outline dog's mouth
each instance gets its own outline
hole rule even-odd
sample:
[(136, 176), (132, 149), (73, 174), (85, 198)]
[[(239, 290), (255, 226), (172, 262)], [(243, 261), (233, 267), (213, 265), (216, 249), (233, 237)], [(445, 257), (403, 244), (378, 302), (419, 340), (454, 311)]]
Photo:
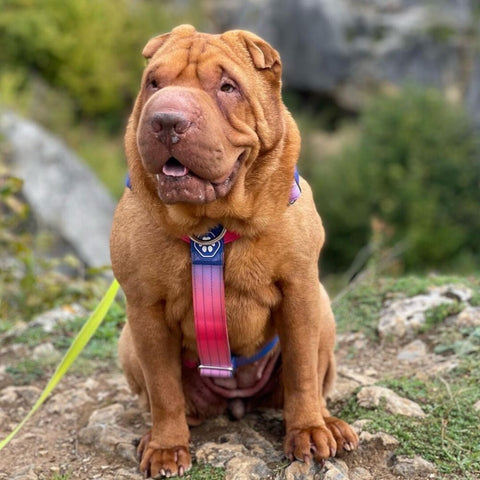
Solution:
[(197, 204), (203, 204), (212, 202), (227, 195), (232, 188), (238, 172), (245, 156), (245, 151), (237, 159), (231, 171), (225, 178), (221, 178), (215, 181), (204, 178), (196, 173), (175, 157), (170, 157), (163, 166), (161, 173), (156, 174), (158, 195), (163, 202), (168, 204), (179, 203), (179, 202)]

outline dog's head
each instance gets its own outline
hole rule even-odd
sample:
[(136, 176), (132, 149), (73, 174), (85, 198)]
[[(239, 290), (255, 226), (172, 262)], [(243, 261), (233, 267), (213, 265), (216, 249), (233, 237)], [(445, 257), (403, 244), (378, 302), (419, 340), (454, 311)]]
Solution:
[[(228, 203), (227, 198), (237, 196), (230, 203), (245, 202), (249, 192), (261, 189), (260, 185), (279, 168), (286, 169), (285, 196), (287, 197), (295, 159), (283, 161), (289, 165), (280, 165), (280, 158), (284, 156), (285, 140), (292, 121), (281, 100), (281, 65), (279, 55), (269, 44), (252, 33), (238, 30), (216, 35), (198, 33), (191, 25), (176, 27), (172, 32), (150, 39), (142, 53), (149, 60), (143, 75), (141, 87), (127, 132), (126, 143), (129, 166), (133, 176), (142, 177), (141, 183), (158, 197), (164, 205), (190, 205), (192, 213), (195, 206), (204, 206), (220, 202)], [(298, 143), (295, 133), (288, 143)], [(259, 160), (271, 156), (267, 163)]]

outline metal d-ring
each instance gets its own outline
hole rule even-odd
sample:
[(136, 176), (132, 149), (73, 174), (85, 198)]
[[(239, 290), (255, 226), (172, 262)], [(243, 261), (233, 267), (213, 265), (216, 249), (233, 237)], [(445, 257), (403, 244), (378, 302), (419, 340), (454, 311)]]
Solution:
[[(222, 231), (215, 237), (211, 239), (205, 240), (194, 235), (189, 237), (192, 241), (202, 246), (207, 246), (215, 244), (223, 238), (227, 232), (227, 228), (223, 227)], [(211, 230), (210, 232), (207, 233), (211, 233)]]

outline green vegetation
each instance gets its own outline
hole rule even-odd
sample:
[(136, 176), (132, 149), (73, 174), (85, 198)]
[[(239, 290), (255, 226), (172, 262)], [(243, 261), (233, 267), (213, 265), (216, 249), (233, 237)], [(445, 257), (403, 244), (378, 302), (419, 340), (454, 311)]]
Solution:
[(195, 464), (190, 471), (185, 474), (184, 478), (188, 480), (225, 480), (225, 470), (221, 468), (215, 468), (208, 465), (197, 465)]
[(438, 91), (415, 88), (407, 88), (395, 95), (382, 95), (372, 101), (360, 118), (358, 139), (346, 146), (340, 154), (316, 163), (310, 178), (319, 210), (322, 215), (328, 234), (323, 264), (328, 272), (339, 272), (356, 262), (358, 268), (351, 272), (352, 277), (369, 261), (379, 268), (386, 268), (392, 272), (436, 270), (472, 272), (480, 263), (476, 239), (480, 233), (480, 218), (478, 214), (480, 172), (477, 137), (466, 115), (460, 108), (449, 104)]
[(371, 410), (358, 406), (355, 396), (351, 397), (339, 415), (347, 421), (354, 421), (358, 419), (369, 419), (368, 430), (372, 432), (382, 431), (391, 434), (401, 442), (395, 453), (399, 455), (420, 456), (434, 463), (441, 474), (450, 474), (449, 478), (475, 479), (480, 472), (480, 431), (478, 427), (479, 415), (473, 411), (473, 405), (478, 399), (478, 370), (479, 364), (477, 359), (477, 372), (473, 376), (471, 370), (466, 374), (461, 374), (458, 368), (445, 378), (424, 381), (414, 377), (394, 379), (381, 384), (403, 396), (417, 402), (427, 415), (427, 419), (419, 419), (390, 414), (379, 408)]

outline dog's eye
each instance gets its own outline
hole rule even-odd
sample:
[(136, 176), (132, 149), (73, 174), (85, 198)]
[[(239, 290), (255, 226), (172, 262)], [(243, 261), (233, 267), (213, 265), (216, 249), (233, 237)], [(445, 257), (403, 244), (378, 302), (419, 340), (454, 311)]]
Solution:
[(232, 93), (236, 90), (235, 86), (230, 83), (226, 83), (228, 82), (221, 84), (220, 90), (225, 93)]
[(158, 81), (157, 83), (156, 79), (152, 78), (153, 79), (148, 80), (147, 84), (147, 88), (151, 90), (158, 90), (159, 88)]

